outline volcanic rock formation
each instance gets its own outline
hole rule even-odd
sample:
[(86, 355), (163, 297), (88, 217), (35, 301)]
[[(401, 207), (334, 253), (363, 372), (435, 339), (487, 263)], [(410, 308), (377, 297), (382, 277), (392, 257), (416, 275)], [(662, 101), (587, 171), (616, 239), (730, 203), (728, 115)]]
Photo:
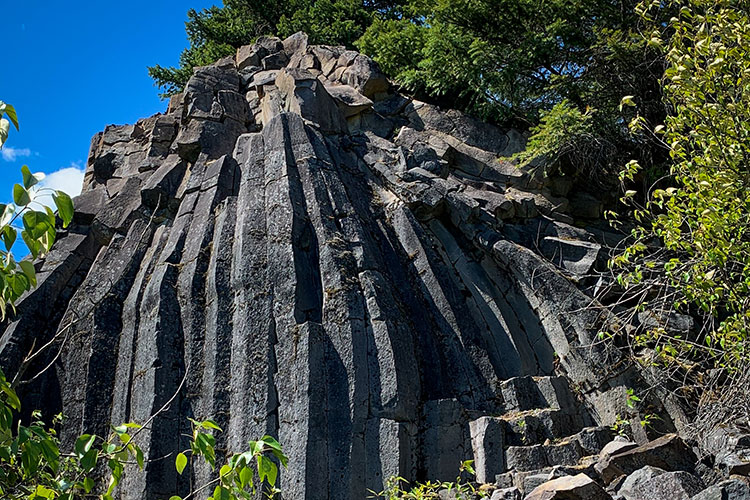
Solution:
[[(543, 441), (583, 432), (598, 435), (590, 426), (612, 423), (638, 375), (614, 353), (593, 341), (606, 316), (587, 294), (596, 284), (586, 275), (602, 260), (600, 244), (611, 235), (599, 228), (600, 203), (590, 195), (573, 192), (567, 179), (542, 179), (502, 159), (523, 148), (524, 136), (400, 95), (368, 57), (338, 47), (310, 46), (300, 33), (284, 41), (267, 37), (210, 66), (196, 69), (183, 94), (173, 97), (166, 112), (127, 126), (110, 126), (93, 138), (82, 194), (75, 201), (75, 221), (38, 266), (39, 287), (19, 301), (17, 318), (6, 325), (0, 341), (1, 366), (11, 374), (25, 369), (29, 378), (51, 362), (53, 366), (25, 388), (26, 406), (67, 415), (64, 442), (83, 432), (106, 434), (109, 422), (145, 421), (176, 396), (139, 437), (150, 461), (144, 474), (126, 474), (122, 497), (155, 499), (186, 491), (187, 483), (174, 472), (173, 459), (160, 459), (185, 448), (186, 417), (213, 417), (222, 428), (217, 447), (224, 451), (244, 449), (248, 440), (268, 433), (277, 437), (290, 457), (290, 467), (282, 472), (284, 499), (364, 498), (394, 473), (408, 479), (454, 479), (460, 461), (474, 458), (484, 479), (534, 459), (540, 467), (583, 454), (585, 445), (544, 449)], [(53, 345), (31, 364), (21, 362), (28, 351), (51, 340)]]

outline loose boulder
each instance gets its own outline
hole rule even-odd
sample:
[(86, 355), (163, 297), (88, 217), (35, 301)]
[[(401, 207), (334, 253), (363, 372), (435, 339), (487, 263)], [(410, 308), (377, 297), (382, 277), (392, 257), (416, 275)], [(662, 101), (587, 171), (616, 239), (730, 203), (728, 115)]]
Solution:
[(619, 475), (628, 475), (647, 465), (670, 471), (682, 470), (687, 471), (693, 471), (697, 459), (692, 451), (677, 434), (669, 434), (640, 446), (601, 459), (596, 468), (604, 481), (608, 483)]
[(611, 500), (611, 496), (595, 482), (585, 474), (579, 474), (575, 476), (566, 476), (549, 481), (535, 488), (530, 494), (525, 497), (525, 500)]

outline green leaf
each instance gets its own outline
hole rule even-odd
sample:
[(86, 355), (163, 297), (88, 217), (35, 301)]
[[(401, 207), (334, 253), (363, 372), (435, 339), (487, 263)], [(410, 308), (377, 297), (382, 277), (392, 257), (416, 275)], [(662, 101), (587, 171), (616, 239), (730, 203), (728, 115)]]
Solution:
[(214, 500), (228, 500), (230, 499), (230, 495), (229, 490), (220, 485), (214, 489), (213, 496)]
[(26, 232), (31, 239), (38, 241), (41, 247), (48, 251), (54, 241), (56, 234), (54, 227), (54, 218), (50, 219), (46, 213), (32, 210), (27, 210), (22, 217), (25, 234)]
[(96, 437), (95, 435), (83, 434), (76, 441), (74, 446), (74, 450), (77, 456), (81, 458), (91, 449), (95, 441)]
[(96, 449), (89, 449), (85, 454), (80, 460), (81, 467), (86, 471), (90, 471), (95, 467), (98, 460), (98, 455), (99, 451)]
[(209, 419), (208, 419), (201, 422), (200, 426), (206, 429), (214, 429), (219, 431), (222, 432), (222, 430), (213, 420)]
[(144, 469), (144, 455), (142, 450), (139, 446), (135, 445), (136, 455), (136, 460), (139, 468), (142, 470)]
[(19, 206), (27, 206), (31, 201), (31, 197), (29, 193), (23, 186), (19, 184), (15, 184), (13, 188), (13, 199), (15, 204)]
[(24, 231), (22, 233), (22, 239), (29, 249), (33, 257), (36, 258), (39, 254), (42, 248), (42, 244), (31, 236), (28, 232)]
[(203, 437), (208, 435), (204, 434), (200, 434), (197, 438), (196, 443), (201, 453), (205, 458), (206, 460), (211, 466), (213, 469), (215, 466), (215, 453), (213, 445), (208, 442), (210, 441)]
[(265, 435), (261, 440), (262, 443), (269, 448), (272, 453), (281, 463), (285, 468), (288, 463), (288, 458), (282, 451), (281, 446), (277, 440), (271, 436)]
[(19, 296), (21, 295), (30, 288), (30, 284), (27, 277), (22, 274), (15, 274), (12, 278), (11, 286), (14, 292)]
[(0, 149), (7, 140), (9, 134), (10, 126), (10, 122), (4, 118), (0, 118)]
[(2, 236), (4, 244), (5, 244), (6, 250), (10, 252), (15, 242), (17, 237), (17, 230), (9, 225), (7, 225), (2, 228)]
[(461, 463), (461, 469), (466, 471), (473, 476), (477, 475), (476, 474), (475, 470), (473, 467), (474, 460), (468, 460)]
[(271, 448), (276, 450), (281, 451), (281, 445), (276, 439), (269, 435), (265, 435), (261, 440), (266, 445)]
[(621, 100), (619, 107), (619, 110), (622, 111), (625, 106), (633, 107), (636, 105), (634, 100), (634, 96), (630, 95), (626, 96), (624, 96)]
[(19, 262), (19, 266), (20, 266), (24, 274), (29, 280), (32, 287), (36, 287), (37, 282), (36, 279), (36, 274), (35, 269), (33, 264), (29, 261), (24, 260), (24, 261)]
[(112, 429), (117, 435), (127, 433), (127, 429), (129, 429), (123, 424), (118, 426), (113, 426)]
[(263, 451), (265, 445), (263, 441), (259, 441), (249, 441), (249, 445), (252, 455), (260, 455)]
[(185, 454), (181, 452), (176, 457), (175, 464), (177, 472), (178, 472), (181, 476), (186, 466), (188, 461), (186, 456)]
[(17, 115), (17, 113), (15, 109), (12, 105), (6, 104), (5, 103), (5, 108), (4, 110), (9, 119), (13, 124), (17, 130), (20, 130)]
[(53, 199), (58, 209), (58, 213), (63, 221), (63, 227), (67, 227), (73, 219), (74, 212), (74, 208), (72, 200), (67, 194), (62, 191), (56, 191), (53, 195)]
[(252, 480), (253, 476), (252, 468), (251, 470), (249, 467), (243, 467), (240, 472), (239, 477), (242, 488), (248, 486), (252, 488), (253, 482)]
[(20, 401), (17, 395), (13, 389), (7, 383), (3, 382), (0, 386), (0, 388), (6, 395), (8, 404), (16, 411), (20, 411), (21, 407)]
[(59, 457), (60, 453), (57, 444), (51, 439), (44, 439), (40, 441), (42, 453), (49, 465), (53, 472), (56, 473), (59, 465)]
[(11, 220), (15, 211), (15, 206), (11, 204), (0, 204), (0, 226), (4, 226), (8, 224)]
[(27, 165), (23, 165), (21, 170), (22, 174), (23, 181), (23, 185), (27, 190), (35, 185), (44, 178), (43, 174), (32, 174), (28, 166)]
[(258, 455), (257, 458), (258, 468), (258, 472), (261, 482), (265, 480), (272, 486), (276, 485), (277, 474), (278, 476), (278, 471), (277, 467), (270, 458), (262, 455)]
[(111, 496), (114, 490), (119, 483), (122, 475), (123, 469), (123, 465), (118, 461), (111, 458), (108, 462), (108, 467), (112, 470), (112, 474), (109, 486), (104, 496)]
[(86, 493), (90, 493), (93, 488), (95, 484), (93, 480), (94, 479), (92, 479), (88, 477), (84, 479), (84, 489)]

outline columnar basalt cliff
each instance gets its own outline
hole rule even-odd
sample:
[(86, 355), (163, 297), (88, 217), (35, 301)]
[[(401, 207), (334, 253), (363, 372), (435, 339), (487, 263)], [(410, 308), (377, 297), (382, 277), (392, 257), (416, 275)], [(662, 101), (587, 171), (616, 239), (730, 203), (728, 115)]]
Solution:
[[(607, 315), (590, 299), (590, 272), (601, 260), (600, 243), (610, 237), (598, 220), (602, 206), (590, 195), (574, 192), (566, 179), (541, 179), (501, 159), (523, 148), (525, 137), (398, 94), (368, 57), (336, 47), (310, 46), (301, 33), (283, 41), (266, 37), (214, 65), (196, 69), (184, 93), (171, 99), (167, 112), (126, 126), (110, 126), (93, 138), (83, 192), (75, 201), (75, 222), (39, 265), (39, 287), (19, 302), (17, 319), (6, 325), (0, 344), (3, 368), (13, 373), (24, 367), (31, 375), (52, 361), (52, 367), (27, 388), (27, 406), (66, 414), (65, 440), (83, 432), (106, 433), (109, 422), (144, 422), (177, 395), (140, 436), (150, 460), (144, 473), (126, 476), (122, 498), (162, 498), (184, 491), (188, 484), (174, 472), (173, 459), (157, 460), (185, 448), (186, 417), (213, 417), (225, 431), (219, 435), (219, 449), (240, 450), (250, 439), (267, 434), (277, 436), (291, 460), (280, 481), (286, 499), (364, 498), (393, 474), (412, 479), (451, 479), (461, 460), (476, 459), (480, 480), (495, 481), (495, 474), (572, 462), (598, 451), (608, 440), (599, 425), (611, 423), (626, 400), (624, 389), (638, 384), (634, 369), (594, 340)], [(55, 338), (45, 357), (21, 366), (26, 352)], [(570, 435), (576, 440), (545, 444)]]

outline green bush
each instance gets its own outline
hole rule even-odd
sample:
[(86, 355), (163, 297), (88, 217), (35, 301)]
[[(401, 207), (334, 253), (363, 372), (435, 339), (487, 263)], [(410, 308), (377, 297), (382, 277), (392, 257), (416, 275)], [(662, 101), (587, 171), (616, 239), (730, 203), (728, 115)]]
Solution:
[[(672, 113), (650, 133), (660, 136), (671, 157), (669, 175), (647, 190), (643, 198), (635, 190), (627, 191), (624, 201), (633, 207), (632, 215), (641, 222), (633, 231), (629, 246), (612, 260), (629, 303), (636, 303), (639, 310), (651, 312), (652, 319), (627, 335), (634, 346), (654, 349), (656, 363), (672, 371), (681, 393), (700, 409), (721, 407), (727, 413), (713, 420), (748, 414), (747, 398), (750, 349), (750, 69), (750, 3), (740, 0), (688, 0), (671, 4), (679, 10), (666, 26), (654, 21), (664, 7), (659, 1), (642, 4), (640, 12), (652, 25), (646, 36), (650, 44), (663, 50), (669, 64), (663, 79), (664, 98)], [(702, 320), (689, 332), (676, 332), (669, 321), (678, 312)], [(630, 183), (640, 171), (639, 163), (630, 161), (621, 177)], [(636, 115), (632, 128), (640, 130), (649, 122)], [(625, 103), (638, 107), (639, 101), (628, 98)]]
[(519, 168), (543, 168), (545, 174), (570, 175), (584, 177), (590, 180), (606, 183), (614, 168), (612, 162), (616, 156), (616, 147), (604, 137), (597, 133), (594, 117), (596, 110), (590, 109), (582, 112), (567, 100), (563, 100), (549, 111), (541, 113), (540, 124), (530, 129), (531, 135), (525, 150), (516, 154), (512, 158), (518, 162)]
[[(32, 174), (27, 166), (22, 166), (22, 183), (14, 185), (12, 193), (13, 203), (0, 204), (0, 237), (4, 246), (0, 251), (0, 319), (5, 319), (8, 307), (13, 311), (15, 302), (21, 295), (36, 285), (36, 271), (30, 260), (15, 261), (12, 250), (19, 234), (34, 258), (42, 255), (50, 250), (56, 238), (57, 215), (50, 209), (36, 202), (35, 198), (49, 191), (57, 207), (64, 228), (72, 221), (73, 211), (72, 200), (65, 192), (41, 188), (37, 185), (45, 176), (41, 173)], [(15, 107), (0, 101), (0, 148), (3, 147), (8, 137), (11, 123), (18, 129), (18, 122)]]

